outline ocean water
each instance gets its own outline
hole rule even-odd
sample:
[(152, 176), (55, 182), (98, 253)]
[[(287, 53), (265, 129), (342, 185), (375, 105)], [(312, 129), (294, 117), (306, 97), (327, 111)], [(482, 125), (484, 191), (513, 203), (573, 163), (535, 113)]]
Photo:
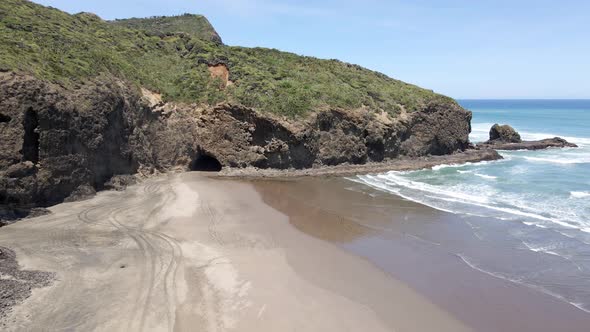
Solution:
[[(484, 222), (472, 226), (479, 239), (504, 246), (497, 255), (460, 252), (456, 253), (467, 265), (484, 273), (527, 286), (567, 302), (579, 309), (590, 313), (590, 100), (462, 100), (460, 104), (473, 112), (471, 142), (487, 141), (490, 127), (495, 123), (509, 124), (519, 131), (523, 139), (529, 140), (560, 136), (578, 145), (578, 148), (551, 149), (539, 151), (499, 151), (504, 160), (457, 165), (443, 165), (426, 170), (363, 175), (350, 179), (381, 191), (397, 195), (434, 208), (461, 216), (483, 217)], [(515, 257), (524, 251), (534, 254), (511, 265), (510, 255)]]

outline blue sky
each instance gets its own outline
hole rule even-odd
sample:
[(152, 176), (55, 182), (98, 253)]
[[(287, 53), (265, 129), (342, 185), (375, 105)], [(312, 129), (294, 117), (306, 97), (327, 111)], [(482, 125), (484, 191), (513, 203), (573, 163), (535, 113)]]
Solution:
[(457, 98), (590, 98), (590, 0), (564, 0), (558, 1), (536, 0), (449, 0), (445, 1), (425, 0), (366, 0), (362, 1), (336, 0), (313, 1), (309, 0), (289, 1), (267, 0), (105, 0), (36, 0), (35, 2), (55, 7), (73, 13), (84, 11), (93, 12), (106, 19), (178, 14), (188, 12), (206, 15), (227, 44), (232, 45), (269, 47), (322, 58), (336, 58), (382, 72), (390, 76)]

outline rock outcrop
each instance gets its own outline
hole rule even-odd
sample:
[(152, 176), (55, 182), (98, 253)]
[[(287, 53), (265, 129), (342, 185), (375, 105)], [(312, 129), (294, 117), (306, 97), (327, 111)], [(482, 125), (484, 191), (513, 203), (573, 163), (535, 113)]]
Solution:
[(541, 140), (531, 141), (523, 141), (519, 133), (510, 126), (508, 125), (500, 125), (496, 124), (490, 129), (489, 140), (476, 146), (479, 148), (501, 150), (537, 150), (551, 148), (576, 147), (578, 146), (568, 142), (564, 139), (559, 137), (549, 138)]
[(260, 168), (299, 169), (322, 166), (330, 166), (344, 163), (361, 164), (395, 158), (402, 155), (407, 156), (442, 155), (464, 150), (468, 147), (469, 122), (471, 118), (471, 113), (460, 108), (433, 104), (426, 107), (424, 111), (402, 116), (394, 119), (362, 109), (354, 110), (329, 109), (318, 112), (307, 118), (299, 121), (290, 121), (259, 113), (255, 111), (238, 105), (224, 104), (202, 111), (197, 120), (199, 130), (196, 135), (202, 152), (214, 157), (224, 166), (239, 167), (255, 166)]
[(0, 204), (28, 205), (32, 204), (45, 206), (61, 202), (81, 185), (88, 185), (101, 190), (103, 184), (115, 174), (135, 173), (140, 163), (134, 158), (132, 142), (136, 125), (145, 112), (132, 91), (120, 82), (104, 79), (86, 83), (70, 91), (26, 76), (4, 73), (0, 77), (0, 112), (12, 120), (0, 124)]
[(65, 88), (27, 76), (0, 72), (0, 205), (22, 207), (48, 206), (56, 203), (91, 197), (95, 190), (119, 187), (133, 181), (126, 174), (149, 174), (173, 169), (192, 170), (219, 170), (223, 167), (248, 167), (284, 169), (299, 169), (344, 164), (360, 164), (383, 161), (405, 156), (445, 155), (468, 148), (471, 114), (454, 103), (431, 103), (418, 112), (406, 113), (393, 117), (385, 112), (377, 113), (367, 109), (347, 110), (330, 108), (314, 112), (305, 118), (295, 119), (275, 116), (238, 105), (224, 103), (213, 107), (164, 103), (152, 93), (116, 79), (101, 77), (73, 87)]
[(513, 128), (509, 125), (504, 125), (494, 124), (490, 130), (489, 135), (489, 139), (488, 143), (496, 142), (507, 143), (518, 143), (522, 142), (520, 134)]
[(477, 146), (480, 147), (491, 148), (497, 150), (538, 150), (550, 148), (578, 147), (577, 145), (566, 141), (564, 138), (557, 137), (534, 141), (524, 141), (517, 143), (505, 143), (501, 142), (489, 143), (484, 143)]
[(471, 130), (471, 125), (472, 113), (465, 110), (455, 103), (451, 104), (447, 103), (431, 103), (425, 107), (423, 111), (413, 113), (409, 114), (408, 118), (403, 127), (404, 133), (401, 138), (403, 141), (401, 150), (402, 154), (410, 156), (437, 155), (449, 154), (458, 151), (463, 151), (469, 147), (469, 141), (468, 137)]

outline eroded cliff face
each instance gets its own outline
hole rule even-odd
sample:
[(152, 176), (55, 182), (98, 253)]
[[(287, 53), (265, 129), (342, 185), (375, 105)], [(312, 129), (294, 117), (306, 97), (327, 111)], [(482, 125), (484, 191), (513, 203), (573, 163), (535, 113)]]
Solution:
[(27, 204), (32, 203), (48, 205), (63, 201), (78, 186), (85, 184), (101, 189), (103, 184), (115, 174), (134, 173), (138, 167), (129, 144), (129, 138), (133, 131), (133, 124), (141, 107), (134, 98), (129, 98), (132, 92), (120, 82), (104, 80), (100, 82), (89, 82), (70, 91), (28, 77), (2, 73), (0, 77), (0, 113), (11, 120), (0, 124), (0, 187), (0, 203)]
[(261, 168), (298, 169), (319, 166), (330, 166), (344, 163), (361, 164), (371, 161), (378, 162), (403, 156), (443, 155), (465, 150), (469, 145), (468, 136), (470, 132), (471, 113), (455, 105), (428, 105), (423, 112), (408, 114), (392, 119), (384, 113), (378, 114), (364, 109), (352, 110), (329, 109), (317, 112), (306, 119), (294, 122), (275, 118), (240, 106), (225, 104), (206, 110), (199, 115), (197, 137), (201, 148), (219, 160), (224, 166), (239, 167), (253, 166)]
[(449, 154), (468, 147), (471, 113), (452, 103), (425, 105), (423, 112), (403, 113), (397, 118), (363, 109), (353, 110), (327, 109), (316, 112), (304, 119), (292, 120), (267, 115), (239, 105), (223, 104), (211, 107), (162, 103), (158, 96), (111, 78), (98, 78), (68, 89), (14, 73), (0, 73), (0, 206), (45, 206), (61, 202), (73, 193), (88, 192), (94, 189), (100, 190), (113, 176), (138, 173), (145, 174), (177, 168), (184, 170), (217, 170), (222, 167), (294, 168), (298, 169), (346, 163), (359, 164), (396, 158), (400, 156), (416, 156)]

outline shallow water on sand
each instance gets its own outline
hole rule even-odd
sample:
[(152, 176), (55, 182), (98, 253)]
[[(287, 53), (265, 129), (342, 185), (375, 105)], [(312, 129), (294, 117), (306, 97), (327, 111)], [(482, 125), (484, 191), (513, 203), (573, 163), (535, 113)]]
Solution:
[(530, 244), (547, 236), (544, 229), (516, 222), (504, 221), (493, 218), (462, 215), (436, 210), (360, 183), (338, 178), (318, 178), (287, 181), (270, 181), (258, 183), (257, 187), (265, 202), (289, 216), (290, 223), (302, 232), (333, 243), (370, 261), (395, 278), (405, 283), (476, 331), (586, 331), (590, 323), (590, 315), (578, 304), (588, 297), (588, 278), (583, 275), (590, 269), (590, 252), (575, 260), (528, 248), (523, 241)]
[(571, 304), (580, 310), (590, 313), (590, 101), (553, 101), (549, 100), (509, 101), (462, 101), (461, 104), (474, 112), (471, 140), (477, 142), (486, 140), (489, 129), (494, 123), (511, 124), (525, 140), (562, 136), (580, 148), (553, 149), (541, 151), (500, 151), (505, 160), (458, 165), (442, 165), (429, 170), (406, 172), (392, 172), (352, 177), (352, 181), (369, 186), (358, 190), (375, 190), (401, 196), (409, 200), (461, 216), (476, 216), (489, 218), (484, 222), (464, 221), (482, 247), (489, 245), (490, 250), (456, 253), (465, 265), (494, 277), (525, 286)]

